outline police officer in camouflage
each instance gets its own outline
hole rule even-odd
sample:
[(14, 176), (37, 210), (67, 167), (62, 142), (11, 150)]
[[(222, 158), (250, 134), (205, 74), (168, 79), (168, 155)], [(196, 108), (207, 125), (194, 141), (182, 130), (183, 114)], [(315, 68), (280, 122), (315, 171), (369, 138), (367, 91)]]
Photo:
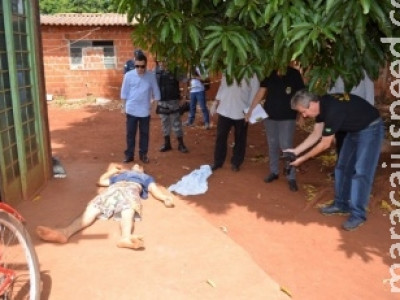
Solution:
[(183, 141), (183, 133), (181, 117), (179, 112), (180, 96), (179, 80), (177, 78), (176, 71), (174, 74), (167, 69), (166, 61), (164, 60), (157, 61), (156, 74), (157, 81), (160, 89), (161, 98), (157, 105), (158, 105), (156, 112), (160, 115), (164, 140), (164, 145), (160, 148), (160, 152), (164, 152), (172, 150), (170, 138), (171, 131), (173, 131), (178, 140), (178, 150), (183, 153), (187, 153), (188, 151)]

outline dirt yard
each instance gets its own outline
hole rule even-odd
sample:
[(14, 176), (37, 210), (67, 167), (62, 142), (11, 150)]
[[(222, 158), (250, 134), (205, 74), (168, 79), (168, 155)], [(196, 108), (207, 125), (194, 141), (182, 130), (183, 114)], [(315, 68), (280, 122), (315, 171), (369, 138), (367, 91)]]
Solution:
[[(318, 211), (318, 206), (333, 199), (332, 182), (328, 175), (333, 169), (324, 165), (328, 160), (315, 159), (306, 163), (298, 173), (299, 192), (291, 193), (282, 175), (279, 180), (269, 184), (262, 182), (268, 171), (267, 145), (262, 125), (256, 124), (249, 127), (248, 146), (245, 161), (239, 172), (232, 172), (229, 165), (230, 153), (223, 168), (216, 171), (209, 179), (209, 190), (204, 195), (179, 198), (216, 228), (223, 228), (231, 239), (242, 247), (259, 266), (276, 281), (295, 299), (372, 299), (399, 299), (390, 293), (390, 265), (396, 262), (388, 255), (391, 244), (389, 210), (381, 208), (382, 200), (389, 202), (389, 169), (378, 168), (376, 180), (371, 201), (368, 221), (358, 231), (346, 232), (339, 228), (346, 218), (322, 216)], [(109, 105), (61, 105), (49, 102), (49, 117), (53, 154), (59, 158), (68, 171), (69, 164), (78, 161), (98, 162), (99, 168), (91, 171), (99, 174), (86, 174), (80, 179), (93, 189), (93, 178), (97, 177), (108, 163), (122, 161), (125, 144), (125, 118), (115, 104)], [(173, 138), (173, 150), (165, 153), (158, 152), (162, 140), (159, 116), (154, 115), (151, 121), (150, 164), (145, 168), (161, 185), (168, 186), (176, 182), (184, 175), (204, 164), (212, 164), (216, 116), (211, 130), (202, 129), (201, 115), (196, 116), (197, 127), (185, 128), (184, 140), (189, 150), (188, 155), (177, 152), (177, 139)], [(299, 142), (306, 134), (299, 130), (296, 138)], [(68, 211), (63, 211), (63, 219), (71, 218)], [(389, 158), (382, 156), (381, 163)]]

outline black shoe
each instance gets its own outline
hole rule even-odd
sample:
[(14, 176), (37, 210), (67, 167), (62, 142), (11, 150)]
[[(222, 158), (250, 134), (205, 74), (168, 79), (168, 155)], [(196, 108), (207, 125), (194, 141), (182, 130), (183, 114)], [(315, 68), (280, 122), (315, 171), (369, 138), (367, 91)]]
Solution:
[(214, 171), (222, 167), (223, 166), (219, 166), (214, 164), (215, 165), (211, 165), (211, 170)]
[(184, 144), (179, 144), (178, 146), (178, 150), (183, 153), (188, 153), (188, 150)]
[(140, 159), (142, 162), (146, 164), (149, 163), (149, 157), (148, 159), (147, 154), (142, 154), (141, 156), (140, 154)]
[(239, 166), (237, 166), (233, 164), (231, 166), (231, 170), (235, 172), (238, 172), (239, 170)]
[(264, 182), (269, 183), (273, 181), (278, 179), (280, 177), (276, 174), (272, 173), (270, 175), (264, 178)]
[(171, 145), (165, 144), (160, 148), (160, 150), (158, 151), (162, 152), (166, 152), (172, 150), (172, 149)]
[(298, 187), (296, 181), (292, 179), (293, 180), (290, 180), (288, 181), (289, 187), (290, 190), (294, 192), (298, 191)]
[(123, 161), (123, 163), (128, 163), (133, 161), (134, 160), (133, 157), (126, 157)]

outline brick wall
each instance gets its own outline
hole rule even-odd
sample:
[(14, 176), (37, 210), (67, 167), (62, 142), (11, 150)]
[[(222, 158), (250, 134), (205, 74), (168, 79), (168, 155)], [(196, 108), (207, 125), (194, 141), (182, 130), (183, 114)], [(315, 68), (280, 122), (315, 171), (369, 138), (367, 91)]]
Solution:
[[(110, 99), (119, 99), (120, 89), (123, 76), (123, 68), (126, 61), (132, 58), (133, 52), (135, 48), (131, 40), (131, 35), (134, 29), (133, 27), (121, 26), (106, 26), (102, 27), (98, 26), (93, 27), (85, 26), (55, 26), (41, 25), (41, 31), (43, 50), (43, 56), (45, 77), (46, 93), (51, 94), (56, 97), (61, 96), (67, 99), (81, 99), (91, 95), (98, 97), (104, 97)], [(69, 40), (85, 40), (113, 40), (117, 61), (115, 69), (105, 69), (103, 62), (103, 52), (101, 48), (91, 48), (87, 49), (83, 62), (85, 67), (82, 69), (71, 69), (70, 64)], [(152, 57), (148, 55), (148, 66), (151, 70), (154, 66), (154, 62)]]

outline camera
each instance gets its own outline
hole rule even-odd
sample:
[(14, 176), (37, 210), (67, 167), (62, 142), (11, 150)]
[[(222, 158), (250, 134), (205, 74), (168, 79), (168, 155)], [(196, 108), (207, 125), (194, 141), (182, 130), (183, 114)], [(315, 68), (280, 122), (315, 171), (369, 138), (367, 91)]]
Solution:
[(291, 165), (291, 162), (295, 161), (297, 157), (296, 156), (293, 152), (283, 152), (283, 157), (285, 162), (284, 167), (284, 168), (283, 172), (285, 176), (289, 175), (291, 171), (292, 167), (293, 168), (295, 167)]

